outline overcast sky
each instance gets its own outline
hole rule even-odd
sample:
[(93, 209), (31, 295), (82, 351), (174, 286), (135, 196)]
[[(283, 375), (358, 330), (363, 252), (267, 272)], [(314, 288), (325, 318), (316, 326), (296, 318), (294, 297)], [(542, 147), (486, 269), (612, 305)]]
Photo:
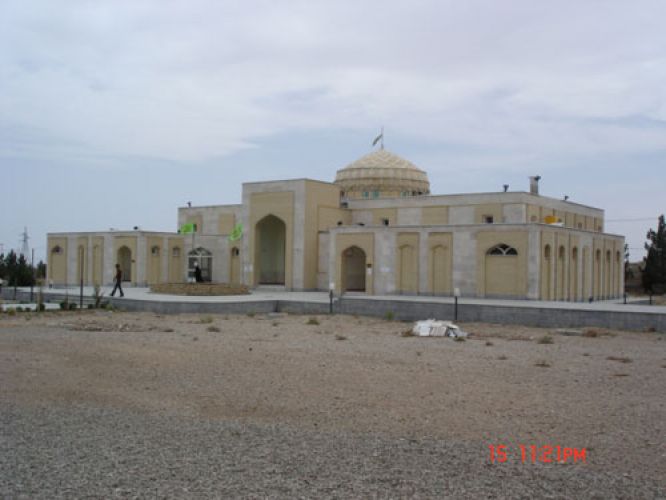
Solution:
[(428, 171), (433, 194), (500, 191), (506, 182), (512, 190), (527, 191), (529, 175), (541, 174), (541, 194), (604, 208), (609, 232), (627, 235), (633, 259), (641, 258), (646, 231), (666, 208), (666, 1), (561, 0), (550, 2), (527, 0), (294, 1), (0, 0), (0, 241), (6, 250), (17, 247), (24, 226), (28, 227), (38, 257), (44, 257), (47, 232), (140, 227), (151, 230), (176, 230), (177, 206), (240, 203), (241, 182), (304, 177), (333, 181), (336, 170), (371, 151), (370, 143), (383, 124), (386, 148)]

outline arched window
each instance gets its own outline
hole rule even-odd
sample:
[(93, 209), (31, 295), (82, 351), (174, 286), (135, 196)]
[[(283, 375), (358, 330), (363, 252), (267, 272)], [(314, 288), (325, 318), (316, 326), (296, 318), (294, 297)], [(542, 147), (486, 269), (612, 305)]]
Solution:
[(156, 245), (151, 248), (151, 255), (155, 257), (158, 257), (160, 254), (160, 247)]
[(188, 253), (188, 277), (194, 278), (195, 272), (195, 263), (200, 267), (203, 281), (211, 281), (212, 277), (212, 253), (205, 248), (199, 247)]
[(172, 250), (172, 257), (176, 257), (176, 258), (180, 257), (181, 251), (179, 247), (173, 247)]
[(508, 245), (504, 244), (499, 244), (489, 249), (487, 253), (488, 255), (503, 256), (515, 256), (519, 254), (516, 249)]
[(60, 245), (55, 245), (57, 246), (54, 246), (51, 252), (54, 254), (61, 254), (62, 252), (62, 247), (58, 246)]

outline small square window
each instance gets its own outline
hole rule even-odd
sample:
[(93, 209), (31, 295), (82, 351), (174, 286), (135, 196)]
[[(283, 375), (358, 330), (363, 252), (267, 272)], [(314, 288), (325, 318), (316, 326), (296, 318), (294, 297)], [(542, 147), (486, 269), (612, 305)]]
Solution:
[(363, 194), (363, 198), (367, 198), (369, 197), (369, 193), (368, 191), (364, 191)]
[(373, 198), (378, 198), (379, 196), (379, 191), (373, 191)]
[(389, 219), (387, 218), (382, 218), (381, 220), (383, 225), (385, 226), (389, 226)]
[(492, 224), (494, 221), (494, 219), (492, 215), (484, 215), (483, 218), (484, 223), (488, 224)]

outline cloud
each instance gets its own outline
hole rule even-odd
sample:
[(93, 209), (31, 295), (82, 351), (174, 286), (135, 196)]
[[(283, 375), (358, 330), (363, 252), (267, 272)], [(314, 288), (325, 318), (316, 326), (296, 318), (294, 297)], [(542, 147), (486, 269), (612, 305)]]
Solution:
[(41, 146), (58, 150), (63, 141), (107, 155), (140, 155), (189, 161), (227, 155), (252, 145), (257, 139), (291, 130), (328, 127), (366, 129), (385, 122), (395, 133), (494, 149), (514, 149), (516, 154), (547, 153), (564, 149), (583, 154), (614, 148), (622, 152), (664, 147), (664, 134), (622, 121), (623, 117), (666, 120), (664, 40), (658, 19), (666, 10), (659, 2), (647, 2), (639, 9), (624, 2), (560, 2), (550, 5), (527, 2), (415, 2), (407, 6), (402, 2), (162, 2), (69, 2), (64, 5), (47, 2), (15, 1), (5, 5), (0, 63), (1, 123), (16, 133), (38, 127), (45, 136)]

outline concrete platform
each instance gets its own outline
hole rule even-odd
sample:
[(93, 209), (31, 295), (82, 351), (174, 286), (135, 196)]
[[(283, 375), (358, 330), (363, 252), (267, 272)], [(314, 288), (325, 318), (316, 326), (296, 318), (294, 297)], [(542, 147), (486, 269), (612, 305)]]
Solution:
[[(453, 297), (409, 296), (381, 296), (345, 295), (334, 299), (333, 313), (366, 315), (410, 321), (429, 318), (508, 324), (520, 324), (530, 326), (565, 328), (589, 326), (631, 330), (651, 330), (666, 333), (666, 306), (645, 305), (637, 300), (624, 305), (622, 300), (603, 301), (583, 303), (465, 298), (459, 298), (457, 312)], [(120, 309), (136, 311), (151, 311), (164, 314), (175, 313), (225, 313), (236, 314), (282, 312), (305, 314), (325, 314), (329, 312), (329, 298), (327, 292), (290, 292), (263, 289), (253, 291), (250, 295), (230, 296), (180, 296), (150, 293), (150, 289), (129, 287), (124, 289), (125, 297), (109, 297), (110, 288), (104, 290), (104, 299)], [(59, 302), (67, 297), (70, 302), (79, 302), (79, 287), (47, 289), (43, 291), (46, 301)], [(92, 302), (93, 287), (83, 287), (84, 306)], [(29, 288), (18, 288), (17, 295), (18, 300), (29, 300)], [(13, 298), (13, 289), (3, 288), (2, 295), (5, 299)]]

